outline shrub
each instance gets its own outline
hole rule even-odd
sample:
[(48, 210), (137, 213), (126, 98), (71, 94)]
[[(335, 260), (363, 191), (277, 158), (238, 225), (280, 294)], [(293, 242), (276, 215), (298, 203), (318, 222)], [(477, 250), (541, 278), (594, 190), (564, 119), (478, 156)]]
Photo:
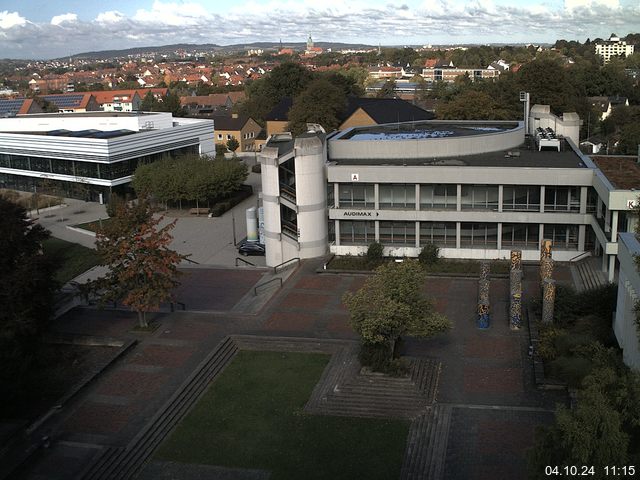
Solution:
[(383, 259), (383, 250), (384, 248), (382, 244), (378, 242), (373, 242), (368, 246), (367, 255), (367, 259), (372, 262), (377, 262)]
[(439, 258), (439, 247), (432, 243), (428, 243), (423, 246), (418, 257), (419, 262), (424, 266), (431, 265), (437, 262)]
[(371, 370), (379, 372), (385, 372), (390, 364), (391, 356), (390, 345), (383, 343), (376, 344), (368, 343), (363, 343), (358, 356), (359, 360), (362, 365), (370, 368)]

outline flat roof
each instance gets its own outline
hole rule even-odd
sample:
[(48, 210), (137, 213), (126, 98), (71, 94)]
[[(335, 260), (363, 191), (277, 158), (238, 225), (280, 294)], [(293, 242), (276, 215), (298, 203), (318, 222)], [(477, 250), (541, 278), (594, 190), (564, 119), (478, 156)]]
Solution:
[(16, 116), (15, 118), (48, 118), (59, 117), (61, 118), (76, 117), (128, 117), (149, 116), (161, 114), (167, 112), (143, 112), (139, 111), (129, 112), (116, 112), (94, 111), (87, 112), (79, 112), (57, 113), (44, 113), (21, 115)]
[(431, 158), (406, 158), (374, 159), (368, 158), (356, 159), (328, 158), (333, 163), (339, 165), (399, 166), (407, 165), (416, 166), (469, 166), (476, 167), (480, 166), (493, 167), (524, 168), (589, 168), (578, 154), (563, 140), (561, 144), (561, 151), (547, 149), (540, 151), (533, 145), (529, 146), (523, 145), (517, 148), (505, 151), (490, 152), (470, 155), (459, 155), (447, 157)]
[(440, 138), (461, 137), (504, 132), (518, 128), (518, 122), (492, 123), (482, 122), (461, 124), (457, 123), (444, 123), (428, 121), (429, 122), (413, 122), (360, 127), (356, 127), (348, 131), (338, 139), (351, 141), (374, 140), (378, 141), (391, 140), (406, 140)]
[(608, 179), (615, 189), (629, 190), (636, 189), (640, 189), (640, 169), (637, 156), (591, 156), (592, 160)]

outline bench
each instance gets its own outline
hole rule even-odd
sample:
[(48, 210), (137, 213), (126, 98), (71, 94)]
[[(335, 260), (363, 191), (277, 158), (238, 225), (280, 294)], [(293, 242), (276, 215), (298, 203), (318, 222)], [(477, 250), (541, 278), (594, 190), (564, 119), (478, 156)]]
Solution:
[(209, 213), (209, 208), (192, 208), (189, 210), (189, 214), (196, 215), (205, 214), (205, 215)]

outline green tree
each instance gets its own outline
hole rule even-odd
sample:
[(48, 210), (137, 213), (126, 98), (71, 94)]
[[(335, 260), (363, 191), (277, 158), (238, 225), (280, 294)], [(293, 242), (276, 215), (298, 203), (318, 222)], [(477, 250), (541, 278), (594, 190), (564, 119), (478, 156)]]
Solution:
[(148, 91), (144, 97), (140, 105), (140, 110), (143, 111), (153, 112), (154, 111), (159, 111), (159, 103), (152, 92)]
[(570, 410), (561, 405), (556, 412), (556, 423), (549, 428), (540, 428), (536, 433), (536, 443), (529, 455), (530, 478), (535, 479), (549, 478), (544, 474), (546, 465), (595, 465), (597, 474), (589, 478), (603, 479), (607, 478), (603, 467), (610, 465), (625, 465), (640, 458), (638, 447), (640, 419), (640, 376), (622, 365), (616, 353), (605, 350), (600, 346), (591, 354), (597, 366), (583, 381), (582, 388), (577, 395), (577, 408)]
[(346, 107), (346, 97), (343, 90), (325, 79), (321, 78), (311, 82), (307, 87), (300, 95), (296, 97), (289, 112), (289, 124), (288, 129), (295, 135), (305, 132), (307, 123), (317, 123), (323, 126), (328, 132), (336, 129), (340, 124), (340, 119)]
[(99, 293), (103, 301), (120, 301), (137, 312), (140, 327), (148, 327), (146, 313), (158, 308), (162, 302), (171, 300), (173, 289), (179, 285), (177, 266), (185, 257), (168, 248), (172, 238), (170, 233), (176, 224), (175, 220), (163, 227), (158, 227), (164, 217), (154, 217), (147, 202), (141, 199), (137, 205), (118, 204), (112, 221), (106, 224), (97, 232), (96, 247), (102, 262), (108, 269), (108, 274), (90, 284), (92, 288)]
[(376, 94), (376, 98), (395, 98), (396, 94), (395, 95), (396, 82), (394, 78), (387, 80)]
[(453, 120), (501, 120), (512, 119), (512, 113), (505, 109), (488, 94), (477, 90), (465, 90), (450, 101), (444, 102), (438, 104), (436, 113), (438, 119)]
[(518, 73), (518, 79), (522, 90), (530, 93), (532, 103), (549, 105), (554, 112), (559, 114), (578, 110), (578, 94), (567, 69), (559, 60), (548, 58), (533, 61), (523, 66)]
[(234, 152), (239, 148), (240, 144), (237, 139), (233, 136), (226, 143), (228, 149), (232, 152)]
[(53, 275), (54, 266), (48, 258), (42, 254), (42, 242), (49, 237), (49, 232), (28, 218), (24, 208), (0, 196), (0, 275), (0, 335), (0, 384), (3, 392), (8, 394), (15, 391), (11, 385), (28, 366), (35, 353), (37, 344), (36, 340), (45, 327), (52, 313), (53, 298), (56, 287)]
[(355, 331), (360, 334), (364, 344), (390, 346), (388, 352), (392, 353), (394, 343), (403, 335), (419, 337), (428, 337), (451, 328), (450, 321), (436, 311), (431, 301), (421, 294), (426, 274), (418, 262), (414, 260), (406, 260), (400, 263), (395, 262), (384, 264), (376, 269), (375, 274), (367, 279), (363, 287), (355, 293), (347, 292), (342, 299), (350, 313), (350, 322)]

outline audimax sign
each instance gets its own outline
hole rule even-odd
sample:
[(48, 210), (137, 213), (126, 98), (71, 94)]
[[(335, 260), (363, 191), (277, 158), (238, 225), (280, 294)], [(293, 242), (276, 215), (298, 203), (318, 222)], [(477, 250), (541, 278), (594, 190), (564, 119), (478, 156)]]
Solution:
[(379, 212), (358, 210), (350, 211), (348, 210), (343, 212), (343, 216), (346, 217), (364, 217), (371, 218), (379, 216)]

